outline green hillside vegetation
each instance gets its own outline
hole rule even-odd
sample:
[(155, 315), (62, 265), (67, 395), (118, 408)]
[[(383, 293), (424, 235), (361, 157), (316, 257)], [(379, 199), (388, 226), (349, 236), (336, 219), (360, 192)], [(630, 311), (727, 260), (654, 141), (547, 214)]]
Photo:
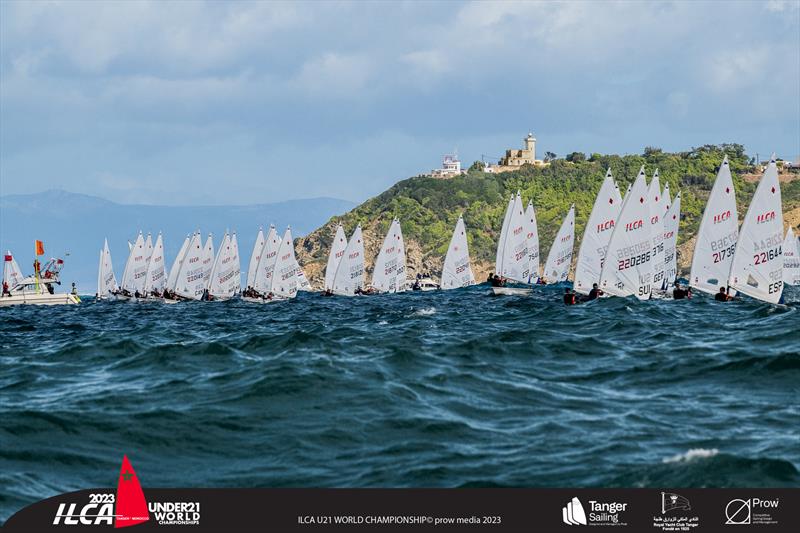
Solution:
[[(555, 159), (546, 167), (526, 165), (519, 170), (494, 175), (482, 172), (478, 163), (465, 175), (449, 179), (438, 179), (422, 176), (405, 179), (344, 215), (335, 217), (300, 243), (299, 250), (306, 263), (325, 263), (335, 225), (341, 222), (349, 236), (357, 223), (361, 223), (365, 233), (368, 264), (374, 260), (369, 248), (379, 246), (393, 217), (399, 217), (409, 250), (418, 247), (423, 265), (410, 265), (411, 274), (419, 267), (434, 269), (443, 261), (455, 222), (462, 213), (468, 232), (470, 251), (473, 261), (493, 262), (498, 238), (509, 195), (520, 189), (524, 202), (533, 199), (540, 235), (541, 259), (543, 263), (552, 240), (572, 202), (576, 208), (576, 256), (582, 234), (607, 168), (611, 169), (623, 195), (643, 164), (649, 180), (658, 168), (662, 186), (669, 183), (672, 198), (680, 190), (682, 194), (682, 215), (679, 244), (692, 237), (696, 231), (709, 193), (724, 155), (728, 155), (735, 185), (740, 217), (743, 215), (757, 184), (742, 177), (758, 171), (740, 144), (705, 145), (687, 152), (669, 153), (650, 147), (641, 155), (571, 154), (564, 159)], [(800, 205), (800, 179), (781, 184), (785, 211)]]

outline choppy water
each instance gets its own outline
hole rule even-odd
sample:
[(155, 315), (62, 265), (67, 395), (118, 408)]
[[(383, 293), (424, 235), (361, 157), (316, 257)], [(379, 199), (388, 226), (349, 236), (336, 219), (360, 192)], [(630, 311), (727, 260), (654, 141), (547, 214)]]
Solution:
[(788, 307), (779, 307), (748, 301), (722, 305), (702, 296), (690, 301), (641, 302), (616, 298), (568, 308), (560, 304), (560, 291), (547, 288), (530, 297), (488, 297), (484, 286), (466, 290), (345, 299), (303, 293), (293, 302), (261, 306), (239, 302), (174, 304), (90, 303), (69, 307), (0, 309), (0, 521), (31, 501), (78, 488), (114, 486), (123, 452), (128, 454), (144, 487), (207, 486), (222, 487), (289, 486), (382, 487), (427, 486), (799, 486), (800, 478), (800, 289), (787, 290)]

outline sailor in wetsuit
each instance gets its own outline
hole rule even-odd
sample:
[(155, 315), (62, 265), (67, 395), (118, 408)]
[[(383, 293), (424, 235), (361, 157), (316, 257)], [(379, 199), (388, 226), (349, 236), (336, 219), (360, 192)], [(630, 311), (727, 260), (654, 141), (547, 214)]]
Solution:
[(715, 300), (725, 302), (733, 300), (735, 298), (728, 294), (725, 287), (720, 287), (719, 292), (715, 294)]
[(577, 304), (576, 295), (575, 293), (570, 290), (572, 289), (567, 288), (566, 287), (565, 292), (563, 299), (565, 305), (573, 305)]
[(590, 301), (596, 299), (600, 296), (604, 295), (604, 291), (600, 290), (597, 283), (594, 283), (592, 288), (589, 293), (586, 299), (586, 301)]
[(691, 288), (684, 288), (676, 281), (674, 284), (673, 299), (680, 299), (691, 298)]
[(506, 280), (496, 274), (494, 274), (494, 275), (491, 279), (491, 283), (492, 287), (504, 287), (506, 284)]

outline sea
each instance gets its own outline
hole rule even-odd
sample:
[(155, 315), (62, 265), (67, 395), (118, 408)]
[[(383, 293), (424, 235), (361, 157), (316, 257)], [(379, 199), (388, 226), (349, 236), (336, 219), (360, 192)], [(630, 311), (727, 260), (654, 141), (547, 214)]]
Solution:
[(0, 308), (0, 523), (27, 504), (62, 492), (95, 487), (115, 487), (123, 454), (127, 455), (145, 487), (800, 487), (800, 287), (786, 288), (786, 305), (769, 305), (748, 299), (722, 304), (702, 294), (682, 301), (611, 298), (565, 307), (561, 287), (538, 287), (527, 297), (491, 297), (485, 285), (456, 290), (349, 298), (302, 293), (293, 301), (262, 305), (240, 301), (171, 304), (85, 301), (77, 306)]

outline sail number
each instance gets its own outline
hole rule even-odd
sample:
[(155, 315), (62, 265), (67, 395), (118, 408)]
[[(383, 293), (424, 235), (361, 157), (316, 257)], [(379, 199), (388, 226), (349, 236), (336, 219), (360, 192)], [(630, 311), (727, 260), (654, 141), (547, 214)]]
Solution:
[(644, 252), (645, 253), (618, 261), (618, 271), (620, 271), (643, 264), (649, 261), (651, 257), (651, 251)]
[(713, 253), (713, 263), (719, 263), (727, 257), (731, 257), (735, 251), (736, 245), (735, 243), (726, 248), (721, 250)]
[(771, 260), (781, 257), (781, 246), (778, 246), (777, 248), (755, 254), (754, 257), (754, 264), (756, 265), (763, 264)]

